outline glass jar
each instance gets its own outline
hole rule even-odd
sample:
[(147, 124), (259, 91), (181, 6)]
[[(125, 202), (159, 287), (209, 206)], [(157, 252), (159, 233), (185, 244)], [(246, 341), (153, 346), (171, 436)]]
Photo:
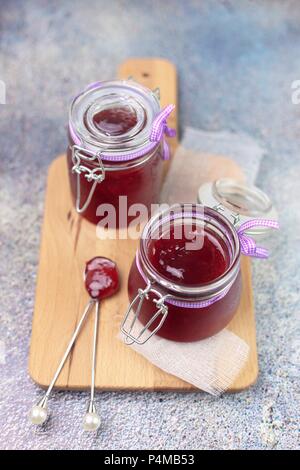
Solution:
[(240, 252), (240, 244), (238, 235), (232, 223), (218, 211), (198, 204), (176, 204), (167, 210), (153, 217), (144, 228), (137, 253), (129, 274), (128, 287), (129, 298), (131, 302), (122, 325), (122, 330), (128, 342), (136, 342), (142, 345), (153, 333), (170, 340), (186, 342), (199, 340), (214, 335), (225, 327), (233, 317), (238, 307), (241, 293)]
[(72, 195), (77, 212), (95, 225), (104, 218), (110, 208), (115, 211), (115, 228), (127, 226), (137, 215), (121, 214), (120, 196), (126, 197), (126, 206), (123, 198), (122, 211), (137, 203), (144, 205), (149, 213), (151, 204), (158, 202), (163, 170), (163, 159), (168, 157), (168, 149), (163, 134), (174, 135), (167, 127), (166, 119), (175, 106), (170, 105), (161, 112), (156, 93), (133, 81), (115, 80), (116, 81), (99, 82), (91, 85), (76, 97), (71, 104), (69, 115), (69, 145), (67, 151), (67, 157)]
[[(278, 213), (268, 195), (259, 188), (255, 186), (230, 178), (222, 178), (217, 180), (205, 183), (201, 185), (198, 191), (198, 202), (206, 206), (221, 210), (223, 214), (232, 221), (236, 228), (249, 221), (263, 219), (278, 221)], [(270, 236), (273, 226), (270, 227), (269, 224), (257, 224), (246, 230), (247, 235), (255, 238), (255, 240), (260, 240)]]

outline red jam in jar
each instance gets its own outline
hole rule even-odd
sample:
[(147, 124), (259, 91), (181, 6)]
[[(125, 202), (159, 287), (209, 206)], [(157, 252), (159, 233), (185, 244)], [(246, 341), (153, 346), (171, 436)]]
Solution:
[[(129, 300), (133, 301), (139, 289), (144, 289), (148, 283), (165, 298), (164, 303), (167, 307), (168, 312), (162, 325), (156, 334), (170, 340), (188, 342), (202, 339), (214, 335), (225, 327), (233, 317), (239, 304), (241, 289), (240, 258), (240, 247), (238, 237), (232, 224), (222, 215), (213, 209), (196, 204), (194, 205), (175, 205), (163, 214), (153, 217), (144, 228), (137, 256), (132, 265), (128, 283)], [(159, 298), (151, 290), (143, 301), (138, 319), (142, 325), (146, 325), (157, 311), (155, 301)], [(148, 328), (151, 333), (158, 325), (161, 318), (158, 317)]]
[(164, 238), (163, 235), (157, 240), (151, 240), (148, 249), (148, 254), (150, 263), (156, 270), (161, 275), (178, 284), (189, 286), (194, 286), (213, 281), (219, 277), (225, 272), (229, 265), (229, 259), (227, 247), (224, 241), (209, 230), (204, 231), (200, 234), (198, 233), (202, 238), (198, 248), (192, 249), (188, 249), (191, 241), (196, 239), (197, 226), (185, 224), (181, 239), (176, 238), (176, 233), (173, 225), (170, 229), (168, 238)]
[[(158, 203), (163, 171), (163, 136), (156, 141), (150, 141), (152, 127), (160, 112), (159, 102), (154, 92), (132, 81), (116, 81), (98, 83), (87, 89), (76, 97), (72, 102), (69, 115), (69, 143), (67, 154), (71, 191), (76, 210), (92, 223), (97, 224), (107, 218), (108, 211), (116, 213), (112, 221), (112, 228), (126, 227), (139, 215), (138, 211), (128, 212), (128, 207), (142, 203), (150, 214), (151, 204)], [(123, 203), (119, 202), (122, 195)]]
[(111, 108), (105, 109), (97, 113), (93, 117), (93, 121), (97, 129), (109, 135), (121, 135), (126, 133), (132, 129), (137, 123), (137, 116), (135, 112), (129, 107), (117, 107), (115, 108)]

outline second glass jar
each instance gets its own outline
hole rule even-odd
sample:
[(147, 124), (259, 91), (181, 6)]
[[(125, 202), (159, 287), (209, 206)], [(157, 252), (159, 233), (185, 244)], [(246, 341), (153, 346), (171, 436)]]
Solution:
[[(132, 302), (131, 309), (136, 316), (140, 331), (144, 328), (149, 331), (170, 340), (186, 342), (199, 340), (214, 335), (228, 324), (236, 312), (239, 304), (241, 291), (240, 254), (240, 243), (235, 229), (229, 220), (215, 210), (201, 205), (175, 205), (165, 212), (152, 218), (145, 227), (141, 239), (139, 249), (130, 271), (128, 285), (129, 300)], [(122, 326), (129, 343), (134, 330), (132, 318), (128, 318)], [(147, 335), (146, 331), (142, 334), (134, 333), (139, 342), (143, 343)], [(160, 306), (160, 314), (155, 318)]]

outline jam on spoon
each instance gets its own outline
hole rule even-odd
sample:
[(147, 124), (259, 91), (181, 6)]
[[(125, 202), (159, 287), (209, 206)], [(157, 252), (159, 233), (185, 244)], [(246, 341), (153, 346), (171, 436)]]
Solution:
[(116, 264), (107, 258), (101, 257), (95, 257), (86, 263), (84, 274), (85, 287), (90, 296), (90, 299), (78, 324), (72, 336), (65, 352), (49, 386), (43, 398), (32, 408), (29, 416), (32, 423), (38, 425), (42, 424), (48, 419), (47, 404), (50, 395), (59, 375), (72, 348), (84, 322), (93, 306), (95, 306), (95, 316), (93, 342), (91, 383), (91, 390), (89, 404), (87, 412), (84, 418), (83, 426), (84, 430), (91, 431), (96, 431), (99, 427), (101, 423), (100, 417), (97, 413), (94, 401), (95, 387), (96, 354), (97, 350), (97, 336), (99, 319), (100, 301), (105, 298), (115, 294), (119, 287), (119, 278)]
[(89, 261), (86, 265), (85, 274), (85, 287), (91, 298), (100, 300), (113, 295), (117, 291), (119, 286), (118, 273), (116, 266), (114, 262), (107, 258), (101, 257), (95, 257)]

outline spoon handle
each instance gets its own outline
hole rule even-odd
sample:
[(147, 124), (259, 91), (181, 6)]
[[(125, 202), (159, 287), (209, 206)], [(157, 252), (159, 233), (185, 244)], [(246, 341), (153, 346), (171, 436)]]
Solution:
[(100, 416), (97, 411), (95, 404), (95, 381), (96, 367), (97, 345), (98, 330), (99, 318), (99, 314), (100, 306), (98, 300), (95, 305), (94, 333), (93, 338), (92, 362), (91, 375), (91, 383), (90, 398), (86, 414), (85, 414), (83, 422), (83, 429), (86, 431), (97, 431), (100, 426), (101, 422)]
[(45, 396), (48, 398), (54, 386), (61, 371), (70, 352), (85, 320), (87, 316), (95, 302), (93, 301), (95, 300), (90, 300), (86, 307), (82, 316), (72, 336), (65, 352), (59, 364), (51, 382), (46, 392)]
[[(36, 405), (34, 405), (30, 412), (29, 417), (32, 423), (36, 425), (40, 425), (44, 423), (48, 417), (47, 405), (48, 399), (60, 373), (62, 369), (78, 335), (85, 320), (92, 308), (95, 302), (92, 298), (87, 305), (81, 318), (71, 338), (64, 354), (59, 364), (49, 385), (47, 390), (44, 395), (39, 401)], [(96, 313), (98, 310), (98, 302), (96, 302)], [(94, 384), (94, 377), (93, 382)]]
[(93, 344), (92, 360), (91, 381), (91, 386), (90, 401), (92, 402), (94, 401), (95, 389), (95, 382), (97, 351), (97, 343), (98, 333), (99, 315), (100, 307), (99, 302), (96, 302), (95, 309), (94, 329)]

